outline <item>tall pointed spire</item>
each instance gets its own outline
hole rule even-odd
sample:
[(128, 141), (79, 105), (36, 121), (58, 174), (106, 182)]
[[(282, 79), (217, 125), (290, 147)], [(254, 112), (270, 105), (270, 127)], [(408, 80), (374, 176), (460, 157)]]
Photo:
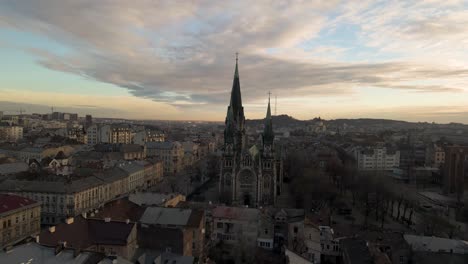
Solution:
[(272, 124), (271, 110), (270, 103), (270, 98), (271, 92), (269, 92), (269, 94), (267, 110), (265, 121), (263, 136), (263, 143), (266, 144), (272, 144), (274, 139), (274, 134)]
[(238, 53), (236, 53), (236, 61), (235, 70), (232, 89), (231, 93), (230, 106), (232, 107), (233, 115), (237, 122), (237, 120), (239, 116), (243, 116), (243, 110), (241, 94), (240, 87), (240, 83), (238, 67)]

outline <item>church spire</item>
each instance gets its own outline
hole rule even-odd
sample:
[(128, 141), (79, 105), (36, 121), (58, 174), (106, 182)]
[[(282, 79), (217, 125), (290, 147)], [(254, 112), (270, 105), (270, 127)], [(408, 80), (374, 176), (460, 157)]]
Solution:
[(240, 84), (238, 66), (238, 53), (236, 53), (236, 61), (235, 70), (232, 89), (231, 93), (230, 106), (232, 109), (234, 117), (234, 118), (237, 122), (239, 117), (243, 116), (243, 110), (241, 94), (240, 88)]
[(270, 97), (271, 93), (269, 91), (269, 94), (267, 110), (265, 121), (263, 136), (263, 143), (266, 144), (272, 144), (274, 139), (274, 134), (272, 124), (271, 110), (270, 103)]

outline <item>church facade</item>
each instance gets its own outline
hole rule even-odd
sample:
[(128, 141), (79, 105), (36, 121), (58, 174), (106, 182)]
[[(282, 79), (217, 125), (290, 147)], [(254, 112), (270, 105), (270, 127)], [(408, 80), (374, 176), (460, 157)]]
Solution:
[(238, 66), (238, 61), (236, 57), (236, 64), (230, 101), (225, 122), (223, 151), (222, 152), (219, 187), (220, 199), (230, 205), (243, 205), (254, 207), (275, 205), (277, 196), (282, 192), (283, 172), (283, 166), (280, 147), (275, 144), (275, 138), (273, 128), (270, 105), (270, 100), (269, 98), (263, 132), (257, 141), (252, 144), (247, 141), (244, 111), (242, 104)]

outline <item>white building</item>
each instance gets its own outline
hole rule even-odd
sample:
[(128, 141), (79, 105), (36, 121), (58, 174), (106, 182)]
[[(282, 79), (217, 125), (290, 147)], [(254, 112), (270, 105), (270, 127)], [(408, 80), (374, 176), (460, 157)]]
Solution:
[(378, 147), (360, 147), (354, 148), (352, 153), (356, 160), (359, 170), (391, 170), (396, 167), (399, 167), (400, 157), (400, 152), (395, 150), (391, 150), (384, 147), (376, 146)]
[(22, 139), (23, 137), (23, 127), (19, 126), (0, 126), (0, 140), (4, 140), (8, 142), (16, 142)]
[(102, 125), (94, 124), (90, 126), (89, 126), (86, 131), (87, 140), (87, 144), (91, 146), (93, 146), (100, 143), (109, 143), (110, 141), (111, 129), (110, 125)]

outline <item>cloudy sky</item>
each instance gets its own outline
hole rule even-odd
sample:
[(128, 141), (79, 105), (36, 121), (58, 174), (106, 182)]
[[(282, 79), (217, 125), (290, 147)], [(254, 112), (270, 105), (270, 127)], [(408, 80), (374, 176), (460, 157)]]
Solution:
[(311, 0), (243, 1), (194, 0), (190, 1), (126, 0), (32, 0), (28, 1), (0, 0), (0, 110), (10, 113), (20, 110), (47, 112), (52, 106), (59, 111), (71, 111), (98, 116), (144, 119), (224, 120), (234, 71), (235, 55), (238, 51), (242, 94), (247, 119), (264, 117), (269, 90), (277, 99), (277, 114), (288, 114), (300, 119), (307, 119), (319, 116), (326, 118), (387, 118), (415, 121), (468, 122), (468, 1), (447, 0), (385, 1), (315, 1)]

